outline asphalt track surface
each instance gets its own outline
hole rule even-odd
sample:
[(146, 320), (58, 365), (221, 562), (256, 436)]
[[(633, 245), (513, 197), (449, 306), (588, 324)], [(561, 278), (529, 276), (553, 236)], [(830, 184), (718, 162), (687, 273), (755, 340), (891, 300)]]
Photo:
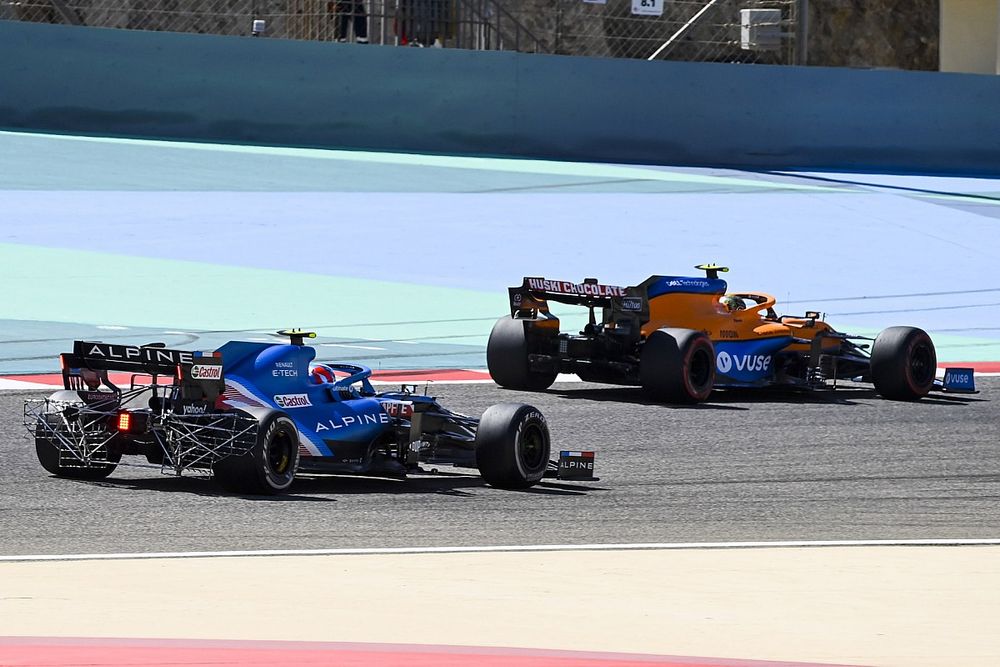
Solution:
[(821, 395), (716, 392), (709, 403), (691, 408), (647, 403), (637, 389), (584, 384), (559, 384), (546, 393), (509, 392), (490, 385), (437, 385), (433, 390), (446, 406), (474, 415), (497, 402), (528, 402), (543, 410), (549, 421), (555, 449), (596, 449), (598, 483), (546, 483), (523, 493), (486, 487), (478, 476), (449, 470), (404, 481), (353, 477), (316, 477), (299, 479), (287, 496), (242, 497), (223, 494), (206, 478), (169, 478), (152, 469), (121, 467), (104, 482), (84, 482), (53, 478), (40, 468), (20, 417), (23, 398), (44, 394), (15, 392), (0, 395), (0, 426), (4, 435), (0, 452), (0, 555), (454, 546), (735, 541), (994, 538), (1000, 533), (1000, 449), (998, 439), (1000, 377), (982, 377), (977, 396), (934, 395), (917, 403), (889, 402), (859, 384)]

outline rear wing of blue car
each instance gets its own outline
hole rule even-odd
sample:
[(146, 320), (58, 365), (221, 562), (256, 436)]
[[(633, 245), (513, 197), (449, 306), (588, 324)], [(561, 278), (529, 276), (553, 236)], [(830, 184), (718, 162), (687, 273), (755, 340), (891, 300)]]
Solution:
[(117, 386), (108, 378), (108, 371), (118, 371), (155, 377), (160, 376), (171, 378), (181, 386), (183, 395), (214, 399), (224, 388), (222, 357), (218, 352), (200, 352), (167, 348), (161, 344), (139, 346), (87, 341), (74, 341), (73, 352), (59, 355), (65, 389), (96, 389), (100, 384), (118, 392)]
[(195, 353), (191, 351), (170, 349), (160, 345), (133, 346), (112, 344), (100, 342), (74, 341), (73, 353), (60, 355), (63, 368), (84, 368), (92, 370), (114, 370), (153, 375), (163, 375), (176, 376), (178, 366), (193, 363)]

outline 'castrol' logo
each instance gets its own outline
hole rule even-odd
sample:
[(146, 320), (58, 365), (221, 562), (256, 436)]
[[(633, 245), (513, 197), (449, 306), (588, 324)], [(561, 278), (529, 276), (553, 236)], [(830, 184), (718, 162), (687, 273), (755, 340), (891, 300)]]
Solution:
[(191, 371), (191, 378), (199, 380), (217, 380), (222, 378), (222, 365), (193, 365)]
[(274, 395), (274, 400), (275, 404), (282, 408), (286, 409), (306, 407), (312, 406), (311, 402), (307, 394), (289, 394), (285, 395)]

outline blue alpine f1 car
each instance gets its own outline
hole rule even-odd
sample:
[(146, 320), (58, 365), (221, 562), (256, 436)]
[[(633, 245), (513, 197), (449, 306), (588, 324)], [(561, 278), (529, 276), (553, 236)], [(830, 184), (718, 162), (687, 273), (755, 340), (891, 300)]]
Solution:
[[(593, 452), (561, 452), (557, 460), (550, 461), (550, 436), (545, 417), (533, 406), (513, 403), (493, 405), (478, 419), (445, 409), (432, 396), (420, 395), (405, 386), (398, 391), (376, 392), (369, 379), (371, 370), (359, 365), (315, 363), (315, 350), (303, 342), (316, 334), (296, 330), (278, 332), (291, 338), (289, 343), (228, 342), (215, 352), (203, 353), (169, 349), (161, 345), (131, 346), (77, 340), (73, 352), (61, 355), (64, 388), (47, 398), (25, 401), (25, 424), (33, 434), (41, 467), (56, 476), (96, 480), (111, 474), (127, 455), (138, 455), (172, 475), (195, 470), (211, 474), (228, 491), (270, 495), (288, 490), (298, 473), (366, 474), (401, 477), (420, 470), (422, 464), (477, 468), (487, 483), (500, 488), (529, 488), (547, 475), (565, 479), (593, 479)], [(107, 371), (127, 371), (132, 375), (128, 388), (116, 386)]]

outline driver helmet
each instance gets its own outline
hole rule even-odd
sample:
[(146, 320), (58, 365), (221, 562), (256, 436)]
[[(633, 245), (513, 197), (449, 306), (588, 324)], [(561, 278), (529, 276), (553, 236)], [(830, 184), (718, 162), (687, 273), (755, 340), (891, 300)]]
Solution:
[(725, 295), (719, 299), (720, 303), (730, 312), (733, 312), (746, 309), (746, 305), (743, 299), (733, 295)]
[(335, 375), (331, 369), (324, 365), (317, 365), (311, 368), (310, 373), (315, 384), (335, 383), (336, 379)]

